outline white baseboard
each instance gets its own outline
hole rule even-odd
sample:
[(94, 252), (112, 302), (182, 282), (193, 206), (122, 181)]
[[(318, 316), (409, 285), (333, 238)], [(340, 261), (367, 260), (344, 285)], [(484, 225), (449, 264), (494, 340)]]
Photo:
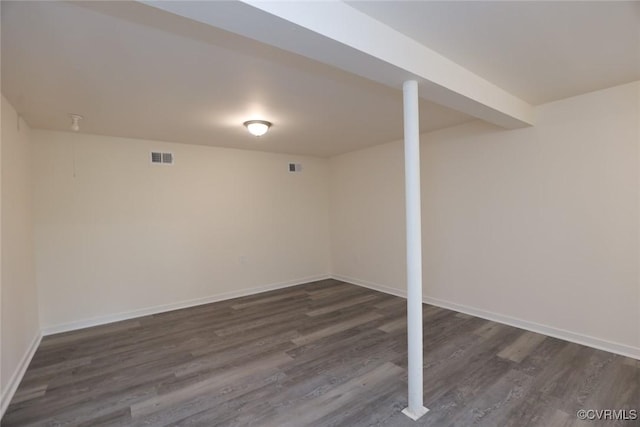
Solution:
[(8, 383), (7, 388), (2, 394), (0, 401), (0, 419), (2, 418), (14, 395), (42, 339), (42, 335), (39, 331), (32, 341), (13, 374), (12, 375)]
[(359, 279), (347, 276), (337, 275), (335, 274), (330, 277), (343, 282), (345, 282), (370, 289), (379, 291), (385, 293), (404, 298), (406, 299), (407, 295), (406, 290), (402, 289), (398, 289)]
[(76, 321), (44, 327), (43, 332), (44, 336), (81, 329), (154, 314), (186, 308), (235, 298), (252, 295), (321, 280), (330, 279), (331, 275), (317, 275), (279, 283), (217, 294), (205, 297), (149, 307)]
[[(610, 341), (582, 334), (505, 315), (440, 299), (423, 296), (424, 303), (448, 309), (459, 312), (538, 333), (605, 351), (640, 360), (640, 348)], [(332, 278), (345, 282), (401, 297), (406, 299), (406, 291), (355, 278), (333, 274)]]

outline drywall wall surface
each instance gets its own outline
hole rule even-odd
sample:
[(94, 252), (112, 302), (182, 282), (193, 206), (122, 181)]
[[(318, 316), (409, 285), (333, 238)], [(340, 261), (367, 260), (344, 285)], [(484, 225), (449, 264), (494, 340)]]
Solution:
[[(327, 160), (315, 158), (181, 144), (70, 133), (33, 130), (35, 150), (37, 276), (41, 298), (41, 317), (46, 333), (75, 328), (258, 291), (326, 277), (329, 267)], [(151, 151), (173, 153), (174, 165), (151, 164)], [(302, 172), (289, 173), (289, 161), (302, 164)]]
[(38, 314), (38, 301), (35, 274), (33, 223), (32, 150), (30, 138), (30, 128), (3, 96), (2, 98), (1, 115), (2, 124), (1, 151), (1, 264), (0, 268), (1, 284), (1, 367), (2, 413), (5, 410), (34, 352), (40, 337), (40, 328)]
[[(638, 203), (639, 90), (637, 82), (538, 106), (536, 127), (507, 131), (478, 121), (421, 136), (424, 295), (427, 301), (629, 354), (640, 351), (639, 332), (638, 230), (640, 225)], [(405, 291), (404, 260), (403, 149), (400, 141), (331, 158), (332, 254), (334, 276), (401, 293)]]
[(402, 145), (399, 141), (337, 156), (331, 159), (330, 188), (331, 201), (330, 220), (332, 233), (331, 238), (332, 272), (341, 276), (403, 289), (406, 285), (406, 272), (405, 263), (406, 255), (404, 206), (405, 202), (404, 183), (404, 157)]

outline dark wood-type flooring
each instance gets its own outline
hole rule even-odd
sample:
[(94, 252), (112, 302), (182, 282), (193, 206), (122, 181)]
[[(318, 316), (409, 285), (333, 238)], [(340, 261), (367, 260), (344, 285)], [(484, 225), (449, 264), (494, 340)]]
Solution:
[(2, 421), (2, 426), (159, 426), (170, 425), (217, 426), (470, 426), (638, 426), (640, 421), (578, 421), (576, 411), (580, 409), (640, 409), (640, 362), (635, 360), (425, 304), (424, 309), (424, 370), (425, 404), (431, 411), (416, 423), (402, 414), (407, 394), (405, 300), (331, 279), (276, 291), (45, 337)]

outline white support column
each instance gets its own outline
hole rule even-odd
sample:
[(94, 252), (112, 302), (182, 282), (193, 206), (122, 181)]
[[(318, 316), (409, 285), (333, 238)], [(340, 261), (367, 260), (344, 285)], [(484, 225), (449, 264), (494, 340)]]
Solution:
[(420, 174), (419, 121), (418, 85), (416, 81), (405, 81), (403, 85), (404, 113), (405, 184), (406, 199), (407, 283), (407, 322), (408, 344), (408, 407), (402, 412), (415, 421), (429, 410), (423, 406), (423, 350), (422, 327), (422, 265), (421, 242), (421, 207)]

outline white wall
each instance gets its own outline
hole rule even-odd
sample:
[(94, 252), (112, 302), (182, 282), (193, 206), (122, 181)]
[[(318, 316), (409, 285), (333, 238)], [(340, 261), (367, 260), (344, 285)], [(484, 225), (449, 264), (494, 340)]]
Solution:
[[(478, 121), (422, 136), (422, 164), (424, 291), (428, 301), (581, 342), (640, 357), (639, 208), (640, 81), (536, 107), (537, 126), (518, 130), (502, 130)], [(403, 163), (401, 142), (397, 142), (336, 157), (331, 160), (331, 212), (333, 273), (337, 277), (403, 294), (405, 288)]]
[(401, 143), (395, 142), (345, 154), (331, 159), (330, 186), (330, 204), (332, 273), (344, 279), (370, 282), (400, 289), (406, 289), (405, 247), (404, 188), (403, 150)]
[(29, 128), (23, 120), (19, 119), (15, 110), (2, 96), (1, 115), (1, 203), (1, 260), (0, 264), (1, 324), (1, 349), (0, 384), (2, 393), (1, 404), (1, 414), (5, 410), (39, 341), (40, 336), (35, 275), (33, 224), (32, 155)]
[[(46, 333), (110, 321), (179, 306), (253, 292), (262, 289), (304, 282), (328, 276), (329, 270), (328, 189), (328, 160), (316, 158), (69, 133), (34, 130), (36, 205), (36, 259), (42, 324)], [(151, 165), (150, 150), (173, 151), (176, 160), (173, 166)], [(288, 173), (288, 161), (300, 162), (303, 168), (301, 173)]]

